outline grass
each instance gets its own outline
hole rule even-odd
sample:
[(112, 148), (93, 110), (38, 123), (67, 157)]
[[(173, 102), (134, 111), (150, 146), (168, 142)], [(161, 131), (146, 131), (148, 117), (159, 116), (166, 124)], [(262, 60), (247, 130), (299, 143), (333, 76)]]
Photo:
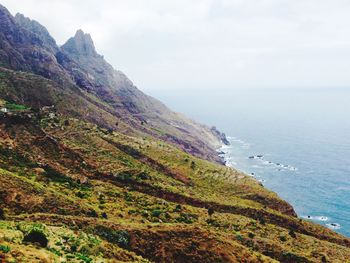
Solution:
[[(35, 229), (42, 231), (48, 239), (47, 248), (30, 250), (26, 258), (47, 257), (53, 260), (61, 257), (70, 262), (92, 262), (116, 256), (122, 261), (133, 261), (146, 262), (155, 255), (171, 260), (178, 253), (184, 256), (218, 259), (224, 254), (226, 261), (250, 258), (254, 262), (272, 262), (276, 260), (302, 260), (319, 261), (325, 256), (344, 262), (350, 255), (349, 247), (340, 244), (344, 238), (322, 227), (283, 214), (277, 209), (287, 206), (277, 195), (265, 189), (257, 182), (237, 171), (193, 157), (173, 146), (152, 138), (127, 136), (119, 133), (107, 133), (95, 125), (70, 118), (69, 125), (64, 125), (66, 119), (60, 119), (57, 125), (53, 125), (54, 120), (45, 119), (46, 127), (35, 125), (7, 127), (5, 131), (17, 145), (11, 150), (0, 141), (0, 182), (2, 186), (0, 192), (7, 210), (8, 221), (0, 221), (0, 243), (11, 248), (7, 254), (14, 258), (17, 251), (24, 251), (27, 246), (23, 242), (23, 237)], [(307, 235), (300, 230), (291, 228), (288, 224), (293, 224), (309, 231)], [(243, 211), (255, 211), (267, 216), (258, 219), (255, 215)], [(250, 197), (257, 195), (270, 203), (264, 204)], [(237, 210), (225, 211), (216, 208), (229, 206)], [(285, 220), (286, 224), (278, 224), (270, 218)], [(43, 168), (42, 174), (36, 174), (39, 162)], [(168, 251), (166, 255), (159, 254), (163, 247)], [(83, 177), (87, 180), (86, 184), (78, 183)], [(208, 244), (211, 248), (207, 250), (204, 244)], [(48, 137), (56, 139), (54, 144)]]

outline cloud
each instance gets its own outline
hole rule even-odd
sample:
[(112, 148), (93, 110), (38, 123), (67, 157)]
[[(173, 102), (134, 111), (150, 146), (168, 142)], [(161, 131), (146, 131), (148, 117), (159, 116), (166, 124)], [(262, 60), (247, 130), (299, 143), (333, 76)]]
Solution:
[(247, 87), (272, 86), (348, 86), (350, 82), (349, 66), (350, 50), (350, 2), (345, 0), (208, 0), (151, 0), (147, 1), (141, 0), (86, 0), (3, 0), (2, 4), (8, 7), (12, 13), (20, 12), (44, 24), (61, 45), (80, 28), (91, 34), (97, 48), (113, 66), (124, 71), (141, 89), (178, 89), (205, 88), (209, 89)]

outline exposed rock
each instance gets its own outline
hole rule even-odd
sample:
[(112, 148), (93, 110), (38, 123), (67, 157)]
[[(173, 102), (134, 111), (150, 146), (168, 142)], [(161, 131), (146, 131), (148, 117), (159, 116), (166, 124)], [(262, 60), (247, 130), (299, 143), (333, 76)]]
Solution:
[(57, 52), (59, 48), (58, 47), (55, 40), (53, 39), (49, 33), (46, 28), (36, 21), (26, 17), (23, 15), (19, 13), (17, 13), (15, 17), (15, 21), (22, 27), (36, 34), (42, 41), (44, 46), (52, 52)]
[(226, 145), (230, 145), (230, 143), (226, 137), (225, 133), (223, 133), (218, 130), (217, 129), (214, 125), (211, 129), (212, 133), (224, 144)]
[(63, 50), (70, 54), (85, 56), (90, 56), (95, 57), (93, 56), (98, 56), (97, 52), (96, 52), (94, 44), (90, 35), (85, 33), (84, 33), (81, 29), (76, 32), (75, 36), (69, 39), (62, 47)]

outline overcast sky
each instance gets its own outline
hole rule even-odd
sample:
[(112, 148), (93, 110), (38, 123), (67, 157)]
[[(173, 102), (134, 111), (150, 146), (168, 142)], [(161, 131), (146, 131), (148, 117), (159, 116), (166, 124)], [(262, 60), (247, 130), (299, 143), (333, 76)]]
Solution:
[(160, 89), (185, 89), (194, 88), (201, 89), (268, 87), (321, 87), (350, 86), (350, 0), (344, 0), (146, 0), (2, 0), (1, 4), (5, 5), (12, 14), (19, 12), (45, 25), (57, 42), (62, 44), (80, 28), (91, 34), (97, 49), (114, 67), (125, 72), (137, 86), (143, 90)]

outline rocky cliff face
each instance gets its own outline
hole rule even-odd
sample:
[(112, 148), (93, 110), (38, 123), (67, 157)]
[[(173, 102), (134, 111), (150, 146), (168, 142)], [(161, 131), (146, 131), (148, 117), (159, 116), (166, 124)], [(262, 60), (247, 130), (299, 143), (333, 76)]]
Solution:
[[(111, 129), (130, 132), (132, 130), (139, 133), (147, 134), (177, 145), (191, 154), (207, 159), (221, 162), (214, 149), (219, 146), (223, 137), (205, 125), (201, 125), (169, 110), (164, 104), (140, 91), (123, 73), (115, 69), (100, 55), (96, 51), (91, 36), (80, 30), (61, 47), (57, 46), (55, 41), (44, 27), (37, 22), (18, 14), (14, 17), (2, 6), (0, 12), (0, 66), (14, 70), (19, 70), (34, 73), (53, 81), (64, 90), (68, 90), (89, 101), (102, 111), (106, 111), (109, 115), (113, 115), (114, 121), (110, 118), (109, 122), (100, 121), (99, 124)], [(95, 120), (100, 113), (93, 111), (88, 113), (84, 112), (80, 117), (90, 121)], [(13, 98), (17, 97), (14, 93)], [(35, 101), (34, 97), (31, 101)]]
[(53, 53), (56, 53), (59, 49), (57, 45), (55, 40), (53, 39), (49, 33), (46, 28), (36, 21), (28, 18), (23, 15), (23, 14), (18, 13), (14, 16), (15, 20), (22, 28), (27, 30), (35, 34), (40, 38), (45, 49), (49, 50)]
[[(17, 70), (30, 71), (48, 78), (63, 82), (69, 78), (63, 68), (58, 64), (54, 53), (55, 47), (47, 44), (43, 37), (43, 33), (39, 34), (38, 24), (33, 22), (29, 22), (21, 16), (17, 16), (20, 23), (18, 23), (14, 17), (4, 7), (0, 6), (0, 64), (1, 66)], [(20, 24), (25, 24), (25, 27), (20, 26)], [(37, 26), (29, 26), (29, 24), (35, 25)]]

